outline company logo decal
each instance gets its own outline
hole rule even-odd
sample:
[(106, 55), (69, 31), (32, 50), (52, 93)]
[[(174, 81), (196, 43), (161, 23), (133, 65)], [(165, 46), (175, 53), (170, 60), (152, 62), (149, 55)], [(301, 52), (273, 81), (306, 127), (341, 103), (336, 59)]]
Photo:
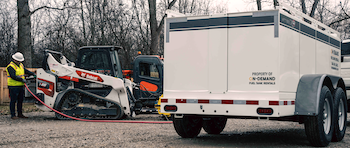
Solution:
[(100, 76), (93, 74), (88, 73), (80, 71), (77, 70), (76, 72), (80, 77), (95, 81), (103, 82), (103, 80)]
[(38, 78), (38, 83), (37, 81), (38, 88), (36, 89), (43, 91), (44, 93), (45, 94), (51, 97), (53, 97), (54, 93), (54, 83), (50, 81)]
[(252, 72), (252, 76), (250, 77), (249, 78), (249, 85), (275, 85), (275, 81), (276, 79), (272, 72)]

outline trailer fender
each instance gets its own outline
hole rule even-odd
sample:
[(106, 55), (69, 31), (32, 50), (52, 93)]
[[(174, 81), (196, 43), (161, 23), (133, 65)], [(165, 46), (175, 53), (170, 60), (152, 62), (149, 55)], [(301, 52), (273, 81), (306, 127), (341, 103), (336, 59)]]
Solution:
[(314, 116), (318, 115), (318, 106), (320, 97), (320, 93), (323, 86), (327, 86), (334, 95), (334, 92), (337, 87), (341, 87), (344, 91), (345, 93), (345, 84), (342, 78), (338, 76), (329, 75), (325, 74), (307, 74), (309, 75), (304, 75), (300, 78), (299, 83), (297, 88), (295, 104), (295, 115), (303, 115)]

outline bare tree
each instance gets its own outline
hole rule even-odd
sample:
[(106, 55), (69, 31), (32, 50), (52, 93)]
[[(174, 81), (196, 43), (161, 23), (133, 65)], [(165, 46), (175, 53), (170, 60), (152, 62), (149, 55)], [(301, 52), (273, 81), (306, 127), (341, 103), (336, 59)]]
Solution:
[(10, 55), (14, 53), (14, 52), (17, 47), (16, 32), (15, 27), (16, 29), (16, 19), (14, 15), (12, 15), (12, 11), (14, 7), (11, 6), (11, 3), (4, 1), (0, 3), (0, 66), (4, 67), (8, 64), (12, 57), (8, 55)]
[[(156, 0), (148, 0), (149, 8), (149, 12), (150, 18), (149, 16), (150, 21), (151, 39), (151, 45), (150, 54), (158, 54), (159, 50), (159, 44), (160, 32), (162, 31), (164, 23), (165, 15), (165, 13), (162, 18), (158, 26), (156, 7)], [(175, 4), (176, 0), (172, 0), (167, 7), (167, 9), (171, 9), (171, 7)]]
[[(28, 67), (32, 67), (32, 62), (33, 48), (31, 34), (31, 15), (32, 15), (36, 12), (43, 9), (50, 9), (63, 10), (66, 8), (57, 8), (46, 6), (42, 6), (37, 8), (32, 11), (31, 12), (28, 4), (28, 0), (17, 0), (17, 4), (18, 24), (18, 51), (22, 52), (26, 58), (24, 62), (24, 64)], [(66, 3), (68, 2), (63, 2)]]
[(22, 52), (26, 58), (25, 62), (24, 60), (24, 65), (29, 66), (27, 67), (32, 67), (32, 51), (31, 32), (31, 23), (30, 16), (31, 14), (29, 9), (28, 0), (17, 0), (17, 4), (18, 24), (18, 51)]
[[(138, 33), (135, 34), (136, 39), (135, 40), (138, 44), (139, 46), (137, 50), (142, 52), (140, 53), (143, 53), (150, 54), (150, 50), (149, 52), (150, 46), (150, 42), (149, 37), (150, 39), (150, 33), (148, 28), (150, 27), (148, 10), (149, 8), (146, 3), (145, 1), (141, 1), (133, 0), (133, 12), (135, 16), (135, 28), (134, 28)], [(163, 0), (166, 2), (167, 2), (167, 0)], [(145, 11), (145, 12), (143, 11), (144, 9)]]
[[(314, 0), (311, 10), (309, 15), (310, 17), (314, 17), (315, 12), (318, 4), (319, 2), (319, 0)], [(307, 14), (306, 5), (305, 4), (305, 0), (300, 0), (300, 4), (302, 8), (302, 12), (306, 14)]]

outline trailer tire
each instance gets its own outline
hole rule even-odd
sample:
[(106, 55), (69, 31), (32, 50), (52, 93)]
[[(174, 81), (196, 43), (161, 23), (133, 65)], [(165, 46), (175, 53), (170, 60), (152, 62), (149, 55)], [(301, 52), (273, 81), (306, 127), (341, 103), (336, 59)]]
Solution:
[(203, 119), (203, 129), (209, 134), (220, 134), (223, 130), (225, 127), (227, 122), (227, 118), (225, 117), (213, 117), (211, 118)]
[(331, 92), (327, 86), (323, 86), (320, 93), (320, 98), (318, 106), (319, 113), (315, 116), (307, 116), (305, 122), (305, 132), (307, 136), (308, 141), (314, 146), (327, 146), (330, 142), (332, 140), (332, 136), (334, 128), (334, 119), (333, 98)]
[(338, 142), (342, 140), (345, 134), (346, 129), (347, 125), (346, 126), (347, 120), (347, 102), (345, 94), (342, 88), (338, 87), (335, 92), (334, 95), (334, 131), (332, 139), (333, 142)]
[(197, 136), (200, 132), (202, 127), (202, 123), (203, 119), (200, 117), (184, 115), (183, 118), (173, 118), (173, 124), (175, 129), (178, 134), (179, 135), (183, 138), (193, 138)]

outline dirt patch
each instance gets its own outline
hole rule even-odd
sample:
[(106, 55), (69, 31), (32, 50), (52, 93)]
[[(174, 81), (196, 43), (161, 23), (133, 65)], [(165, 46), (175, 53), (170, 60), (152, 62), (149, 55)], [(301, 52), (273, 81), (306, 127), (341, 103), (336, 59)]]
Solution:
[[(22, 109), (24, 113), (36, 112), (40, 112), (41, 110), (36, 107), (35, 106), (33, 103), (23, 103), (23, 109)], [(4, 104), (0, 105), (0, 115), (10, 115), (9, 102), (8, 104)]]

